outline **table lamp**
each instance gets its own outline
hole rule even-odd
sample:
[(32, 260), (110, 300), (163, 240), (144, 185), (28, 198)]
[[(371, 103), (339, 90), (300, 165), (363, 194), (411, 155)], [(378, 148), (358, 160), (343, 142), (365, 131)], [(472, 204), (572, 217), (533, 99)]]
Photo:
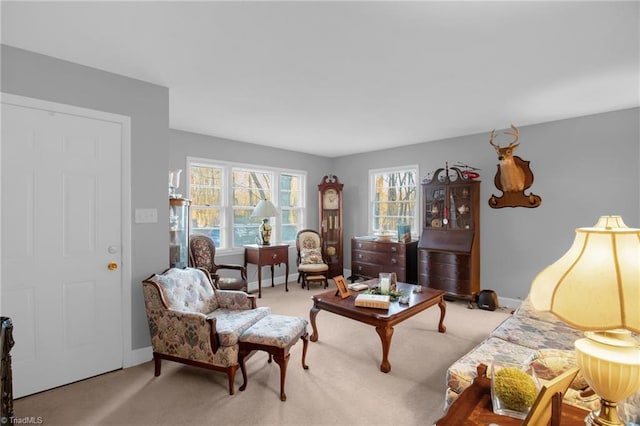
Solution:
[(250, 217), (263, 217), (262, 222), (259, 229), (260, 233), (261, 241), (262, 245), (270, 245), (270, 240), (272, 227), (269, 223), (269, 218), (271, 217), (278, 216), (279, 213), (276, 207), (272, 202), (265, 199), (261, 199), (255, 207)]
[(586, 381), (600, 398), (600, 408), (593, 411), (586, 417), (585, 423), (605, 426), (624, 425), (617, 412), (617, 404), (640, 388), (640, 343), (630, 332), (640, 333), (640, 229), (627, 228), (620, 216), (602, 216), (593, 227), (576, 229), (576, 237), (572, 246), (561, 258), (538, 274), (533, 281), (529, 298), (536, 309), (551, 312), (570, 325), (585, 332), (585, 337), (575, 341), (576, 358), (580, 369)]

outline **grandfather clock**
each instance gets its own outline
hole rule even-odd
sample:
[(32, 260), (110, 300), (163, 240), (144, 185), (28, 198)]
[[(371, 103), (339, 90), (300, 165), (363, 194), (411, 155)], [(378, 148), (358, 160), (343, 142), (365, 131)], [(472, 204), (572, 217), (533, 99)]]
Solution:
[(343, 275), (343, 232), (342, 209), (342, 194), (343, 184), (339, 182), (337, 176), (333, 175), (323, 176), (322, 182), (318, 185), (319, 195), (319, 210), (320, 232), (323, 242), (323, 255), (329, 266), (329, 279), (339, 275)]

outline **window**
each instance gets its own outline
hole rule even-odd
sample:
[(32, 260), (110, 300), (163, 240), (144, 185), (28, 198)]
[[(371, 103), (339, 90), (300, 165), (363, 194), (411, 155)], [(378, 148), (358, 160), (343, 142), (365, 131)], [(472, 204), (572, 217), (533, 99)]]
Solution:
[[(274, 179), (274, 173), (269, 171), (232, 167), (231, 173), (232, 177), (231, 181), (232, 203), (232, 218), (233, 236), (232, 247), (240, 247), (246, 244), (255, 243), (260, 223), (263, 218), (250, 217), (255, 206), (261, 199), (270, 200), (275, 203), (275, 198), (273, 193)], [(277, 227), (272, 218), (269, 218), (275, 235)]]
[(303, 229), (302, 225), (304, 222), (305, 213), (304, 194), (303, 190), (304, 186), (304, 180), (302, 174), (284, 173), (280, 173), (279, 200), (279, 206), (281, 211), (282, 233), (282, 242), (294, 242), (298, 231)]
[(254, 208), (260, 199), (268, 199), (278, 206), (281, 214), (280, 218), (271, 218), (274, 242), (293, 242), (299, 229), (303, 229), (306, 216), (304, 190), (306, 173), (296, 171), (287, 171), (257, 166), (216, 162), (204, 159), (188, 158), (188, 190), (191, 201), (191, 233), (209, 235), (214, 241), (217, 248), (222, 249), (239, 248), (246, 244), (255, 243), (262, 218), (251, 217)]
[(412, 233), (416, 234), (418, 230), (417, 188), (418, 165), (413, 166), (405, 166), (401, 168), (370, 170), (369, 174), (370, 186), (369, 230), (371, 234), (381, 232), (396, 232), (398, 224), (411, 224)]
[(220, 235), (224, 230), (224, 197), (223, 178), (224, 168), (203, 164), (191, 164), (189, 170), (188, 182), (189, 188), (189, 197), (191, 201), (190, 213), (191, 219), (191, 232), (197, 234), (209, 235), (214, 240), (216, 247), (221, 247), (221, 239), (225, 240), (225, 235)]

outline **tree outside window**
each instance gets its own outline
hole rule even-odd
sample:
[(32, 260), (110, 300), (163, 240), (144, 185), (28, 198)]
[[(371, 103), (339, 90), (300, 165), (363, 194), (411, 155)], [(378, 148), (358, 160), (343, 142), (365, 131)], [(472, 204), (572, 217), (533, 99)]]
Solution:
[[(233, 202), (232, 206), (233, 214), (233, 247), (240, 247), (246, 244), (256, 243), (256, 238), (258, 238), (260, 224), (263, 218), (250, 217), (254, 208), (261, 199), (265, 199), (273, 201), (272, 190), (274, 177), (272, 172), (264, 171), (255, 171), (247, 169), (233, 168), (232, 173), (232, 186)], [(273, 229), (273, 235), (278, 232), (276, 223), (273, 223), (273, 218), (269, 218)]]
[(191, 202), (191, 233), (210, 236), (214, 241), (216, 247), (222, 247), (221, 242), (225, 240), (224, 235), (224, 215), (222, 214), (223, 206), (223, 169), (219, 167), (215, 167), (197, 164), (191, 164), (189, 171), (189, 195)]
[(370, 170), (370, 184), (371, 188), (370, 199), (370, 233), (396, 232), (399, 224), (411, 225), (412, 233), (416, 233), (418, 228), (417, 217), (417, 183), (418, 170), (417, 166), (406, 166), (401, 168), (377, 170)]
[(191, 201), (190, 216), (191, 214), (190, 233), (210, 236), (218, 249), (239, 248), (246, 244), (256, 243), (259, 233), (259, 227), (263, 218), (251, 217), (254, 208), (261, 199), (268, 199), (278, 206), (281, 214), (279, 218), (270, 218), (275, 242), (293, 242), (299, 229), (303, 229), (306, 213), (304, 191), (306, 175), (302, 172), (296, 172), (224, 163), (219, 163), (204, 159), (188, 158), (188, 191)]
[(282, 233), (282, 242), (291, 242), (295, 241), (297, 233), (301, 229), (304, 222), (304, 198), (303, 185), (304, 181), (303, 176), (290, 173), (281, 173), (280, 178), (279, 205), (281, 213)]

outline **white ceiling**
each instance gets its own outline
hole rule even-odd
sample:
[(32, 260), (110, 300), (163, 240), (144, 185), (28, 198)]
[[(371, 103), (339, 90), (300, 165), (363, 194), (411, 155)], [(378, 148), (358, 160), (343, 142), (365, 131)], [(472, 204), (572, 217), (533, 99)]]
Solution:
[(576, 116), (639, 106), (639, 39), (640, 15), (638, 2), (433, 2), (429, 1), (281, 2), (208, 1), (190, 2), (2, 2), (2, 43), (169, 87), (171, 128), (331, 157), (484, 132), (514, 124), (519, 126)]

